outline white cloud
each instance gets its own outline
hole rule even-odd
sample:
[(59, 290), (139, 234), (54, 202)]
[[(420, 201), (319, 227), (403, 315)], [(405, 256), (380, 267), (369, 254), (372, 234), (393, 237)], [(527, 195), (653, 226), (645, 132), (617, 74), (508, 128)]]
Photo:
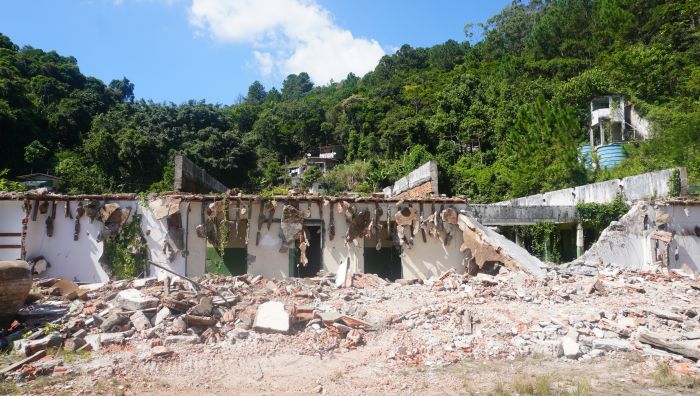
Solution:
[(330, 13), (312, 0), (192, 0), (190, 10), (190, 21), (193, 26), (209, 34), (215, 39), (224, 42), (253, 45), (253, 54), (261, 75), (277, 74), (283, 77), (292, 73), (307, 72), (317, 84), (325, 84), (332, 79), (338, 81), (346, 77), (349, 71), (361, 76), (374, 68), (385, 52), (376, 40), (354, 37), (350, 31), (341, 28), (335, 24)]
[(256, 61), (259, 67), (260, 73), (264, 76), (269, 76), (273, 71), (274, 67), (274, 63), (272, 55), (268, 52), (253, 51), (253, 53)]

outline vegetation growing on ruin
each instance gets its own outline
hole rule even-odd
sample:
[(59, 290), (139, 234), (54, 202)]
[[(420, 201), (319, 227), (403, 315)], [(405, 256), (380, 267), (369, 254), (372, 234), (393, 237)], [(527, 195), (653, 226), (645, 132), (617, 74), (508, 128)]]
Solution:
[[(465, 42), (450, 41), (427, 48), (401, 47), (395, 54), (384, 56), (374, 70), (362, 77), (350, 74), (342, 81), (316, 87), (305, 72), (288, 76), (279, 90), (252, 83), (247, 94), (222, 105), (193, 100), (179, 104), (134, 100), (139, 86), (124, 78), (105, 83), (81, 73), (75, 58), (26, 46), (21, 48), (0, 33), (0, 129), (7, 144), (0, 146), (0, 168), (11, 168), (10, 178), (38, 169), (50, 169), (65, 180), (68, 192), (147, 191), (170, 189), (172, 157), (182, 152), (227, 185), (251, 191), (271, 190), (285, 183), (284, 165), (326, 144), (345, 144), (347, 157), (342, 169), (321, 178), (333, 193), (351, 188), (369, 193), (406, 174), (413, 150), (439, 162), (442, 193), (467, 195), (475, 202), (487, 202), (674, 166), (687, 166), (691, 183), (700, 181), (700, 6), (697, 1), (573, 0), (534, 1), (509, 5), (482, 26), (467, 25)], [(626, 145), (629, 158), (618, 168), (585, 172), (576, 161), (577, 145), (586, 142), (590, 98), (613, 93), (630, 99), (654, 125), (654, 140)], [(471, 39), (477, 28), (483, 29), (480, 42)]]
[(607, 204), (589, 203), (581, 203), (577, 204), (577, 211), (579, 219), (584, 227), (594, 231), (596, 239), (605, 228), (609, 226), (612, 221), (617, 221), (625, 214), (629, 211), (629, 206), (623, 200), (619, 194), (612, 202)]
[(539, 223), (534, 225), (524, 226), (518, 226), (518, 232), (528, 251), (542, 260), (557, 263), (561, 263), (561, 234), (558, 232), (556, 224), (550, 223)]
[(107, 271), (112, 279), (126, 279), (135, 277), (143, 273), (146, 269), (146, 263), (148, 258), (146, 248), (146, 243), (141, 234), (141, 228), (140, 215), (134, 214), (131, 221), (124, 225), (119, 233), (113, 237), (107, 237), (104, 241), (104, 248), (101, 262)]

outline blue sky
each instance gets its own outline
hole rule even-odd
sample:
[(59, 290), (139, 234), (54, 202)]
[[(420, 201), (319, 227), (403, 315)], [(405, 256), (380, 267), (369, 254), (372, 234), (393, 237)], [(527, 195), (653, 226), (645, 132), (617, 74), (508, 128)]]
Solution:
[(106, 81), (126, 76), (136, 85), (136, 97), (178, 103), (191, 99), (204, 99), (210, 102), (230, 104), (255, 80), (260, 80), (266, 87), (279, 86), (287, 74), (307, 71), (318, 85), (340, 80), (351, 71), (361, 75), (372, 69), (383, 54), (390, 53), (405, 43), (415, 47), (430, 46), (451, 39), (464, 40), (463, 25), (469, 22), (483, 22), (508, 4), (510, 0), (479, 1), (437, 0), (420, 2), (412, 0), (86, 0), (29, 0), (3, 2), (0, 6), (0, 31), (20, 46), (27, 45), (76, 57), (82, 72)]

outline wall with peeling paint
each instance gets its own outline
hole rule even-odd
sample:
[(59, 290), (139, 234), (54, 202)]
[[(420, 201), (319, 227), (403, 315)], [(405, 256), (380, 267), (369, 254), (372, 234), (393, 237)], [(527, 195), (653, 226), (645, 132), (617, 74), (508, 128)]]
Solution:
[(658, 228), (673, 233), (673, 239), (670, 245), (670, 252), (669, 263), (670, 268), (681, 268), (686, 265), (695, 272), (700, 272), (700, 237), (695, 233), (700, 231), (700, 206), (696, 203), (684, 203), (679, 201), (663, 203), (638, 202), (618, 222), (614, 222), (604, 230), (596, 243), (579, 258), (575, 260), (570, 264), (583, 264), (593, 267), (609, 264), (622, 267), (644, 270), (656, 268), (652, 251), (652, 241), (649, 236), (657, 229), (655, 219), (662, 214), (669, 214), (672, 218), (671, 222)]
[[(64, 216), (65, 201), (57, 201), (56, 217), (54, 221), (54, 234), (51, 238), (46, 235), (46, 218), (50, 215), (51, 209), (45, 214), (38, 214), (37, 220), (29, 222), (25, 244), (28, 260), (44, 255), (51, 267), (41, 276), (52, 277), (62, 277), (81, 282), (103, 282), (109, 278), (99, 262), (103, 252), (103, 243), (96, 240), (104, 224), (97, 219), (90, 223), (86, 215), (80, 219), (81, 228), (79, 241), (73, 241), (75, 220)], [(196, 235), (196, 226), (202, 223), (202, 202), (181, 202), (179, 206), (186, 242), (185, 249), (188, 253), (178, 252), (171, 256), (163, 250), (168, 228), (167, 218), (157, 219), (149, 207), (143, 207), (138, 200), (111, 201), (132, 209), (129, 222), (137, 212), (141, 217), (141, 228), (151, 260), (187, 277), (205, 274), (207, 240)], [(311, 214), (307, 219), (313, 225), (323, 220), (322, 270), (335, 273), (341, 263), (349, 261), (351, 272), (364, 272), (364, 237), (347, 244), (345, 237), (349, 227), (343, 213), (338, 213), (333, 203), (322, 207), (323, 216), (319, 216), (319, 204), (313, 201), (310, 208)], [(273, 278), (282, 278), (290, 275), (289, 252), (279, 252), (281, 244), (279, 222), (273, 222), (269, 231), (264, 223), (261, 228), (259, 245), (255, 243), (260, 202), (254, 202), (251, 206), (251, 213), (241, 218), (251, 217), (248, 239), (248, 273)], [(413, 249), (406, 249), (402, 259), (404, 277), (427, 277), (440, 274), (452, 267), (461, 273), (463, 254), (459, 252), (460, 239), (456, 236), (447, 248), (439, 240), (429, 237), (425, 244), (417, 233)], [(13, 224), (6, 232), (20, 232), (24, 213), (21, 200), (0, 201), (0, 225)], [(330, 210), (334, 210), (335, 236), (333, 240), (329, 239)], [(170, 274), (154, 266), (149, 267), (150, 274), (161, 278)], [(397, 209), (396, 205), (382, 203), (384, 213), (381, 220), (386, 221), (388, 207), (394, 214)], [(366, 209), (373, 213), (375, 203), (355, 203), (359, 211)], [(283, 203), (279, 202), (273, 218), (279, 219), (282, 213)], [(70, 206), (74, 217), (78, 201), (74, 199)], [(307, 211), (306, 202), (300, 202), (300, 210)], [(231, 206), (229, 219), (236, 219)], [(466, 205), (456, 205), (457, 209), (464, 209)]]

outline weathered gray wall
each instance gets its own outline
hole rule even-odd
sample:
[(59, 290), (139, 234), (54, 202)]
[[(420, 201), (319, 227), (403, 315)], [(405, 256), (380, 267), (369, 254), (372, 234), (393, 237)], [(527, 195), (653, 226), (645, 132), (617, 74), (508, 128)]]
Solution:
[(573, 223), (577, 222), (577, 212), (575, 206), (515, 206), (479, 204), (469, 205), (469, 210), (474, 217), (482, 224), (487, 226), (496, 225), (530, 225), (544, 222), (553, 223)]
[(681, 182), (681, 194), (686, 194), (688, 185), (686, 168), (673, 168), (654, 172), (596, 183), (534, 195), (498, 202), (492, 205), (517, 206), (575, 206), (579, 203), (608, 203), (614, 200), (619, 193), (626, 202), (633, 202), (638, 200), (663, 198), (669, 196), (669, 186), (668, 182), (675, 169), (680, 170)]

